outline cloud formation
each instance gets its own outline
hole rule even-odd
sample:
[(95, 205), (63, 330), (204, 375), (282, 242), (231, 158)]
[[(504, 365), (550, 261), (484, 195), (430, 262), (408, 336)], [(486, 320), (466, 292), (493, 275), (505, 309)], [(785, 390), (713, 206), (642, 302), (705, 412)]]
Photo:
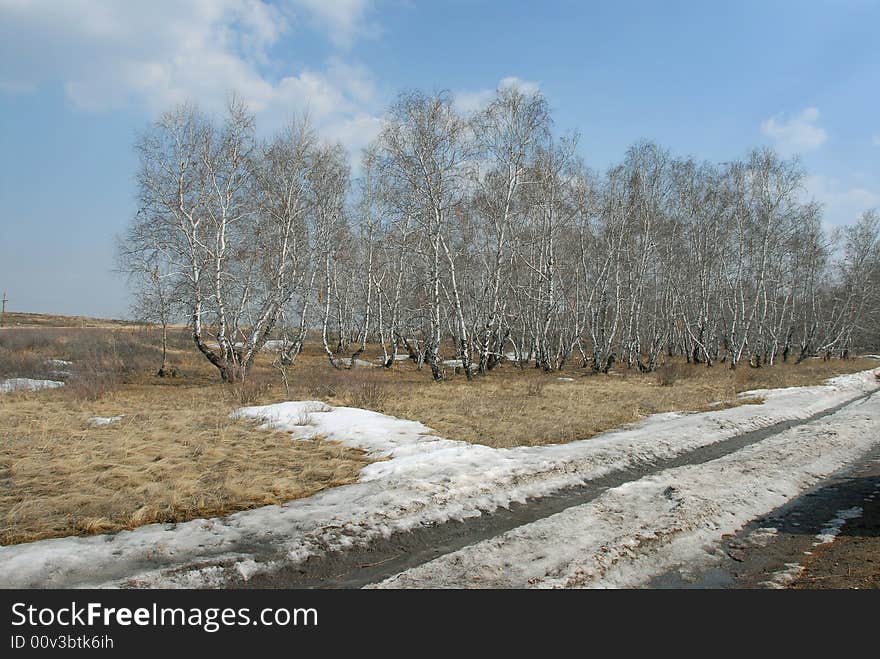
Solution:
[(817, 124), (821, 114), (816, 107), (808, 107), (800, 112), (790, 116), (779, 114), (769, 118), (761, 123), (761, 133), (775, 141), (776, 148), (782, 153), (788, 155), (814, 150), (818, 148), (828, 140), (828, 133)]
[(823, 204), (827, 222), (831, 225), (841, 225), (850, 224), (857, 220), (860, 215), (871, 208), (880, 208), (880, 192), (860, 186), (847, 186), (836, 178), (819, 175), (806, 176), (805, 185), (806, 198), (814, 200)]
[[(92, 112), (134, 107), (156, 113), (184, 100), (193, 99), (210, 112), (220, 110), (233, 90), (261, 117), (261, 124), (270, 127), (306, 110), (320, 127), (329, 126), (342, 136), (353, 120), (364, 124), (363, 113), (375, 113), (378, 100), (372, 75), (366, 68), (340, 59), (354, 40), (372, 29), (368, 20), (371, 0), (285, 0), (273, 4), (264, 0), (154, 0), (150, 3), (97, 0), (0, 0), (0, 93), (27, 93), (47, 84), (60, 84), (74, 108)], [(318, 68), (285, 66), (273, 50), (305, 29), (319, 32), (339, 54)]]
[(476, 91), (459, 91), (454, 94), (454, 102), (457, 110), (465, 114), (471, 114), (482, 110), (489, 104), (497, 89), (509, 87), (518, 87), (525, 95), (540, 91), (540, 83), (524, 80), (514, 76), (508, 76), (501, 79), (495, 89), (484, 89)]
[(368, 14), (372, 6), (371, 0), (291, 0), (290, 4), (303, 10), (307, 15), (311, 23), (318, 28), (324, 30), (330, 40), (340, 48), (349, 48), (358, 37), (366, 35), (374, 35), (379, 33), (379, 27), (369, 20)]

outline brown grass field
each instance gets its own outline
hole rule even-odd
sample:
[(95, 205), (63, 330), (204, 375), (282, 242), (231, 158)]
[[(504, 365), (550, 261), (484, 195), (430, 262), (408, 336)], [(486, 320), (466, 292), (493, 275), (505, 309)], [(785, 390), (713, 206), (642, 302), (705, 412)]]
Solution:
[(50, 328), (84, 327), (93, 328), (106, 328), (137, 327), (141, 325), (130, 321), (110, 319), (101, 319), (82, 316), (70, 316), (50, 314), (27, 313), (6, 311), (0, 319), (0, 327), (15, 328), (33, 328), (37, 327)]
[[(596, 376), (574, 366), (553, 375), (508, 364), (472, 381), (451, 373), (448, 382), (433, 384), (427, 367), (420, 373), (410, 361), (398, 362), (391, 371), (363, 366), (349, 372), (332, 369), (313, 341), (290, 370), (291, 390), (288, 396), (268, 355), (262, 355), (247, 385), (231, 386), (220, 383), (213, 368), (193, 349), (183, 329), (174, 331), (171, 358), (184, 377), (171, 380), (153, 376), (160, 363), (157, 330), (112, 324), (91, 327), (58, 321), (54, 328), (20, 317), (21, 325), (0, 328), (0, 377), (64, 377), (68, 385), (61, 389), (0, 395), (0, 545), (44, 538), (110, 532), (154, 522), (174, 522), (284, 502), (356, 480), (367, 459), (362, 452), (328, 441), (291, 441), (286, 434), (260, 430), (252, 423), (230, 420), (229, 413), (244, 404), (270, 403), (290, 399), (318, 399), (334, 405), (352, 405), (423, 422), (445, 437), (500, 447), (557, 443), (587, 438), (657, 412), (706, 409), (711, 402), (728, 406), (761, 401), (736, 397), (740, 391), (818, 383), (837, 374), (877, 367), (876, 360), (810, 361), (760, 369), (697, 366), (674, 362), (661, 375), (621, 371)], [(71, 360), (70, 372), (53, 376), (49, 359)], [(125, 415), (121, 421), (105, 426), (91, 425), (88, 418)], [(363, 359), (378, 355), (374, 346)]]

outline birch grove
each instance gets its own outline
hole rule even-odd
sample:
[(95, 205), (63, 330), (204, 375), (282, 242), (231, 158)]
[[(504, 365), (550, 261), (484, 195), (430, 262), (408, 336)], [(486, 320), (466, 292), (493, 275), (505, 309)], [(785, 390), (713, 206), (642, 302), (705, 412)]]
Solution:
[[(365, 151), (354, 178), (344, 148), (324, 142), (307, 121), (293, 122), (268, 141), (257, 139), (254, 117), (235, 99), (220, 122), (186, 104), (166, 114), (139, 138), (139, 210), (119, 248), (140, 272), (161, 273), (163, 323), (170, 307), (186, 318), (196, 347), (227, 382), (241, 379), (269, 337), (281, 341), (280, 364), (291, 366), (309, 338), (314, 336), (335, 369), (357, 368), (367, 358), (390, 370), (405, 356), (440, 382), (455, 371), (471, 378), (485, 375), (505, 361), (550, 372), (578, 367), (605, 374), (614, 367), (651, 371), (669, 356), (711, 366), (760, 368), (815, 357), (842, 357), (877, 344), (880, 315), (880, 215), (870, 210), (849, 228), (823, 229), (822, 208), (806, 196), (804, 171), (797, 159), (785, 160), (769, 149), (755, 149), (740, 160), (716, 164), (678, 157), (650, 141), (635, 144), (606, 172), (590, 171), (580, 159), (577, 135), (556, 135), (547, 101), (539, 94), (503, 86), (483, 110), (464, 116), (449, 94), (404, 93), (388, 110), (380, 134)], [(146, 306), (156, 299), (155, 289), (140, 287)]]

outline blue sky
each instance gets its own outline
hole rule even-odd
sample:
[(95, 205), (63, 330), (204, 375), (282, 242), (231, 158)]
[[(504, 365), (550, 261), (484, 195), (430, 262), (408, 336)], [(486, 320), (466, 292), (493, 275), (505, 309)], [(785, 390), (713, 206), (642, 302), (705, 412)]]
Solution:
[(134, 212), (134, 137), (157, 113), (190, 96), (214, 112), (233, 88), (252, 104), (264, 132), (270, 132), (294, 113), (308, 110), (327, 138), (339, 140), (355, 153), (377, 132), (383, 109), (401, 89), (451, 90), (463, 108), (477, 107), (504, 78), (517, 78), (522, 86), (541, 88), (552, 106), (558, 130), (579, 130), (586, 164), (601, 170), (621, 157), (628, 145), (641, 138), (652, 139), (680, 154), (721, 161), (743, 156), (753, 145), (772, 145), (785, 155), (800, 155), (809, 173), (805, 194), (825, 203), (828, 224), (846, 224), (867, 208), (880, 206), (880, 2), (863, 0), (731, 2), (568, 2), (349, 0), (158, 0), (151, 2), (80, 0), (0, 0), (0, 288), (8, 291), (11, 310), (114, 316), (127, 314), (125, 282), (113, 273), (114, 239)]

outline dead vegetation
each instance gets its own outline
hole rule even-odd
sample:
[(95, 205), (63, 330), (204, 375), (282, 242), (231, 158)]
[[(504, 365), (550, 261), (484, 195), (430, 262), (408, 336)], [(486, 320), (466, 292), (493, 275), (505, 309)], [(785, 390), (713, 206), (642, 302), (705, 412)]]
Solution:
[[(183, 375), (178, 378), (155, 377), (161, 358), (155, 329), (105, 328), (0, 329), (0, 377), (52, 377), (67, 381), (63, 389), (0, 395), (0, 543), (8, 544), (50, 537), (115, 531), (153, 522), (176, 522), (287, 501), (354, 480), (368, 460), (361, 452), (328, 441), (293, 442), (286, 434), (258, 430), (254, 424), (229, 419), (229, 413), (239, 406), (302, 399), (366, 408), (425, 423), (441, 436), (498, 447), (557, 443), (583, 439), (654, 413), (681, 410), (716, 409), (760, 401), (760, 397), (740, 398), (738, 394), (746, 390), (814, 384), (838, 374), (877, 367), (872, 360), (815, 360), (760, 369), (712, 367), (673, 362), (652, 373), (625, 370), (596, 375), (575, 365), (555, 374), (507, 363), (471, 382), (449, 369), (447, 381), (434, 384), (427, 369), (419, 372), (410, 360), (396, 363), (392, 369), (364, 366), (342, 370), (331, 367), (318, 347), (310, 345), (289, 370), (290, 392), (286, 393), (269, 353), (261, 354), (248, 380), (231, 385), (219, 383), (211, 366), (194, 349), (185, 331), (177, 328), (170, 337), (170, 361)], [(89, 423), (88, 418), (125, 415), (122, 420), (101, 427)], [(362, 359), (371, 359), (378, 353), (368, 347)]]
[(329, 366), (324, 358), (304, 352), (291, 374), (291, 399), (319, 399), (333, 405), (364, 407), (402, 418), (420, 421), (434, 429), (440, 436), (498, 447), (550, 444), (585, 439), (652, 414), (673, 411), (698, 411), (761, 403), (761, 396), (739, 397), (748, 390), (817, 384), (838, 374), (874, 368), (878, 363), (870, 360), (809, 360), (800, 364), (788, 363), (769, 368), (755, 369), (743, 366), (734, 371), (720, 364), (711, 368), (675, 360), (655, 373), (622, 370), (599, 375), (576, 366), (550, 375), (536, 368), (521, 368), (509, 363), (469, 382), (464, 375), (454, 375), (449, 368), (445, 383), (432, 383), (429, 372), (417, 372), (410, 361), (399, 362), (391, 371), (373, 367), (341, 372)]
[(2, 317), (2, 327), (7, 328), (97, 328), (128, 328), (141, 326), (141, 324), (123, 320), (111, 319), (102, 319), (83, 316), (76, 316), (6, 311)]
[[(368, 460), (360, 452), (330, 441), (293, 442), (286, 434), (259, 430), (252, 423), (231, 420), (228, 415), (234, 406), (215, 397), (213, 387), (204, 385), (159, 386), (130, 384), (97, 402), (74, 400), (62, 390), (15, 394), (0, 399), (0, 545), (52, 537), (110, 532), (156, 522), (178, 522), (200, 517), (221, 515), (262, 505), (276, 504), (309, 495), (328, 487), (353, 482)], [(126, 415), (115, 423), (99, 426), (88, 423), (90, 417)]]

